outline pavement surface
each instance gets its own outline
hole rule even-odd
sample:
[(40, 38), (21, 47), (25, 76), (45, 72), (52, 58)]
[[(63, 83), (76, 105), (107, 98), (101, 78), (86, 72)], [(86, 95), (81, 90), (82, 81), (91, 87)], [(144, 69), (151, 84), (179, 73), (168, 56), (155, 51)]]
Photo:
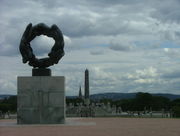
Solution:
[(0, 136), (180, 136), (180, 119), (175, 119), (155, 118), (67, 118), (66, 120), (66, 124), (41, 125), (18, 125), (16, 124), (16, 120), (0, 120)]

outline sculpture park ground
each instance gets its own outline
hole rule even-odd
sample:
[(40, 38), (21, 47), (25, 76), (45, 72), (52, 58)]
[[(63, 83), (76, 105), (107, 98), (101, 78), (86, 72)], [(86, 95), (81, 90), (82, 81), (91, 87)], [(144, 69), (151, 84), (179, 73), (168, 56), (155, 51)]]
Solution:
[(180, 128), (179, 130), (180, 123), (180, 119), (164, 118), (119, 118), (113, 117), (115, 118), (67, 118), (66, 120), (66, 124), (50, 125), (18, 125), (16, 124), (16, 120), (0, 120), (0, 135), (3, 136), (179, 136), (180, 134)]

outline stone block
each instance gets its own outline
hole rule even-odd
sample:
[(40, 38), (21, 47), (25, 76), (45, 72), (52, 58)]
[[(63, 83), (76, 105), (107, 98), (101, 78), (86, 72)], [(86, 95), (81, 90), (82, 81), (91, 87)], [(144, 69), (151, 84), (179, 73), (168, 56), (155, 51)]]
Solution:
[(65, 78), (61, 76), (56, 76), (58, 77), (52, 76), (34, 76), (32, 77), (18, 77), (18, 95), (18, 99), (17, 120), (18, 124), (60, 124), (65, 122)]

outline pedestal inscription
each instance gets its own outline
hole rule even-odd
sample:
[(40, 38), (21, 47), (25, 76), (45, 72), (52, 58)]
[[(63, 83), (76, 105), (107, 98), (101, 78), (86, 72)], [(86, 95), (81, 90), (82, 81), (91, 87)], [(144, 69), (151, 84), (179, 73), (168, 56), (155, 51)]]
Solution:
[(17, 114), (18, 114), (17, 118), (18, 124), (55, 124), (64, 123), (65, 121), (65, 78), (62, 76), (56, 76), (58, 77), (50, 76), (34, 76), (32, 77), (18, 77), (18, 109)]

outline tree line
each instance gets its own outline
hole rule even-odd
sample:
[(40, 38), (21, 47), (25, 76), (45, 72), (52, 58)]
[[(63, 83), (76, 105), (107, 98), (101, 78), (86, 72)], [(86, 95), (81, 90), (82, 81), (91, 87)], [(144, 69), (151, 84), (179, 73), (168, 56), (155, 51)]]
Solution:
[(110, 105), (115, 105), (117, 107), (121, 107), (123, 111), (157, 111), (166, 111), (171, 112), (174, 117), (180, 117), (180, 97), (179, 99), (171, 100), (168, 98), (161, 96), (154, 96), (148, 93), (144, 93), (140, 92), (138, 93), (137, 93), (135, 98), (129, 99), (123, 99), (114, 101), (110, 99), (101, 99), (100, 101), (104, 103), (106, 103), (110, 102), (112, 104)]
[[(111, 105), (111, 106), (122, 107), (120, 108), (124, 111), (159, 111), (170, 112), (172, 113), (174, 117), (180, 117), (180, 97), (179, 99), (171, 100), (169, 98), (161, 96), (154, 96), (149, 93), (146, 93), (140, 92), (136, 94), (135, 98), (127, 99), (114, 100), (112, 99), (99, 99), (91, 100), (91, 102), (96, 103), (104, 103), (106, 106), (109, 102)], [(70, 98), (65, 100), (67, 104), (72, 103), (76, 106), (79, 103), (83, 103), (83, 100), (78, 98)]]
[(1, 100), (0, 101), (0, 110), (2, 113), (6, 113), (9, 112), (13, 113), (17, 112), (17, 96), (11, 96), (6, 98), (5, 98)]
[[(143, 110), (150, 111), (162, 111), (160, 110), (168, 111), (172, 112), (174, 117), (180, 117), (180, 97), (179, 99), (171, 100), (165, 97), (161, 96), (154, 96), (150, 95), (152, 94), (139, 92), (140, 93), (137, 93), (135, 98), (127, 99), (123, 99), (117, 100), (107, 99), (93, 100), (90, 102), (97, 103), (104, 103), (105, 105), (109, 103), (111, 104), (111, 106), (121, 107), (123, 111), (145, 111)], [(12, 112), (17, 112), (17, 96), (11, 96), (0, 101), (0, 111), (4, 113), (9, 111)], [(71, 103), (72, 103), (75, 105), (77, 105), (79, 103), (83, 103), (83, 100), (79, 98), (66, 98), (66, 101), (67, 105)]]

